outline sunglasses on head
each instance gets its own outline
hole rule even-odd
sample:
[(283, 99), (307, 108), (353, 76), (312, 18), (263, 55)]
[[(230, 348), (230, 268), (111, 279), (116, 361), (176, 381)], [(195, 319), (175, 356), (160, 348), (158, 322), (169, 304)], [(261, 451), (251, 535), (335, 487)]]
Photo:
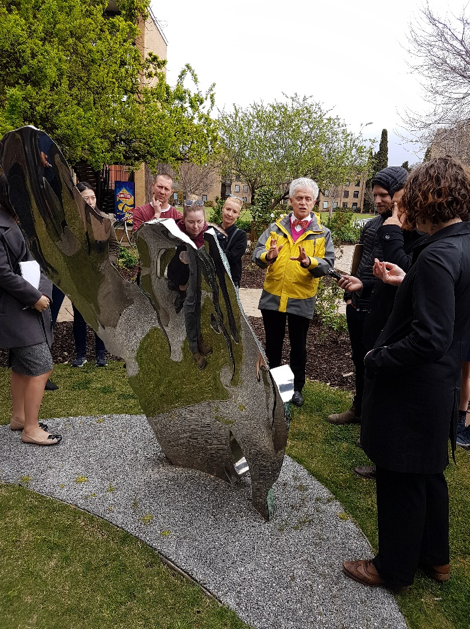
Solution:
[(204, 202), (200, 200), (185, 200), (183, 203), (184, 207), (190, 207), (194, 205), (200, 207), (204, 207)]

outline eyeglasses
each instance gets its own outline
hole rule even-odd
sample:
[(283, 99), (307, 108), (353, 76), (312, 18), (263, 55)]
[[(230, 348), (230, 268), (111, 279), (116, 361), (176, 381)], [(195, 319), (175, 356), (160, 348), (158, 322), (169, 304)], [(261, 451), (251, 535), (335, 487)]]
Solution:
[(183, 205), (185, 207), (190, 207), (194, 205), (200, 207), (204, 207), (204, 202), (201, 200), (184, 200)]

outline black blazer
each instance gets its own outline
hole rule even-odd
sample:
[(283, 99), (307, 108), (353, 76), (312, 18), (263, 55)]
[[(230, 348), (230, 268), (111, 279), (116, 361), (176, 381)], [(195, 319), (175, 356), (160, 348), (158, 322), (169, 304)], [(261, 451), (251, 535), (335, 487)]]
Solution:
[(448, 440), (450, 431), (455, 437), (461, 366), (470, 342), (470, 223), (457, 223), (440, 230), (426, 240), (414, 253), (414, 262), (397, 292), (392, 312), (374, 348), (365, 358), (365, 385), (362, 418), (362, 443), (367, 454), (376, 464), (390, 471), (433, 474), (442, 472), (448, 463)]
[(27, 247), (22, 231), (10, 215), (0, 207), (0, 347), (4, 348), (28, 346), (47, 341), (50, 347), (52, 340), (52, 322), (49, 308), (41, 314), (32, 307), (43, 294), (52, 297), (52, 284), (42, 273), (40, 283), (39, 290), (35, 288), (20, 275), (18, 262), (33, 259)]

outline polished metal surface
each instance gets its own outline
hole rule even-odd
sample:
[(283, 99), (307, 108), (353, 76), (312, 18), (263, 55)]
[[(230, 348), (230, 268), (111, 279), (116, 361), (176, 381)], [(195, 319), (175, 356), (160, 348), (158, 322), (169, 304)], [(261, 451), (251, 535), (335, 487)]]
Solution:
[[(206, 232), (204, 246), (197, 250), (171, 219), (151, 221), (137, 231), (136, 241), (141, 261), (141, 286), (125, 280), (108, 258), (108, 241), (113, 222), (86, 204), (73, 184), (70, 170), (59, 149), (46, 134), (32, 127), (24, 127), (4, 135), (0, 145), (1, 168), (9, 180), (11, 202), (17, 213), (33, 254), (51, 280), (70, 298), (88, 323), (104, 341), (108, 350), (124, 359), (130, 382), (165, 454), (173, 464), (197, 469), (232, 482), (249, 470), (252, 486), (252, 505), (268, 520), (272, 511), (271, 487), (279, 475), (287, 440), (287, 423), (283, 401), (265, 362), (261, 348), (244, 314), (214, 229)], [(168, 279), (171, 261), (188, 263), (189, 281), (186, 298), (180, 312), (175, 305), (178, 292)]]

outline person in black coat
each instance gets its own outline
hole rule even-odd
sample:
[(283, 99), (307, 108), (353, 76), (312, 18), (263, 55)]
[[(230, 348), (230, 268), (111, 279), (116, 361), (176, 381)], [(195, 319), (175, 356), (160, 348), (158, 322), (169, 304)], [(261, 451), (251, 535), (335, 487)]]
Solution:
[(449, 512), (447, 487), (443, 472), (448, 463), (448, 439), (450, 435), (454, 450), (461, 364), (470, 341), (470, 223), (470, 181), (461, 165), (450, 157), (441, 157), (422, 164), (408, 177), (402, 202), (406, 218), (411, 227), (430, 235), (414, 252), (412, 266), (406, 274), (393, 264), (376, 262), (376, 272), (387, 281), (397, 283), (396, 276), (404, 278), (397, 292), (392, 312), (374, 348), (365, 356), (365, 382), (361, 437), (364, 450), (377, 467), (377, 497), (379, 540), (379, 551), (374, 560), (345, 561), (342, 568), (348, 576), (364, 584), (403, 587), (411, 585), (419, 564), (432, 578), (442, 581), (449, 579)]
[(38, 415), (44, 392), (44, 386), (52, 370), (53, 364), (50, 348), (52, 341), (52, 325), (49, 306), (52, 293), (52, 284), (41, 272), (38, 288), (22, 277), (20, 263), (33, 260), (22, 232), (15, 220), (15, 215), (8, 196), (8, 182), (3, 174), (0, 178), (0, 347), (9, 349), (9, 358), (11, 369), (12, 414), (10, 424), (11, 430), (22, 430), (22, 442), (40, 445), (54, 445), (60, 442), (62, 436), (49, 434), (45, 425), (38, 423)]
[(239, 217), (244, 202), (239, 197), (229, 196), (225, 201), (222, 211), (222, 221), (219, 226), (225, 231), (227, 238), (221, 240), (221, 246), (229, 262), (232, 279), (235, 286), (239, 288), (242, 274), (242, 258), (246, 250), (247, 244), (247, 233), (234, 224)]

